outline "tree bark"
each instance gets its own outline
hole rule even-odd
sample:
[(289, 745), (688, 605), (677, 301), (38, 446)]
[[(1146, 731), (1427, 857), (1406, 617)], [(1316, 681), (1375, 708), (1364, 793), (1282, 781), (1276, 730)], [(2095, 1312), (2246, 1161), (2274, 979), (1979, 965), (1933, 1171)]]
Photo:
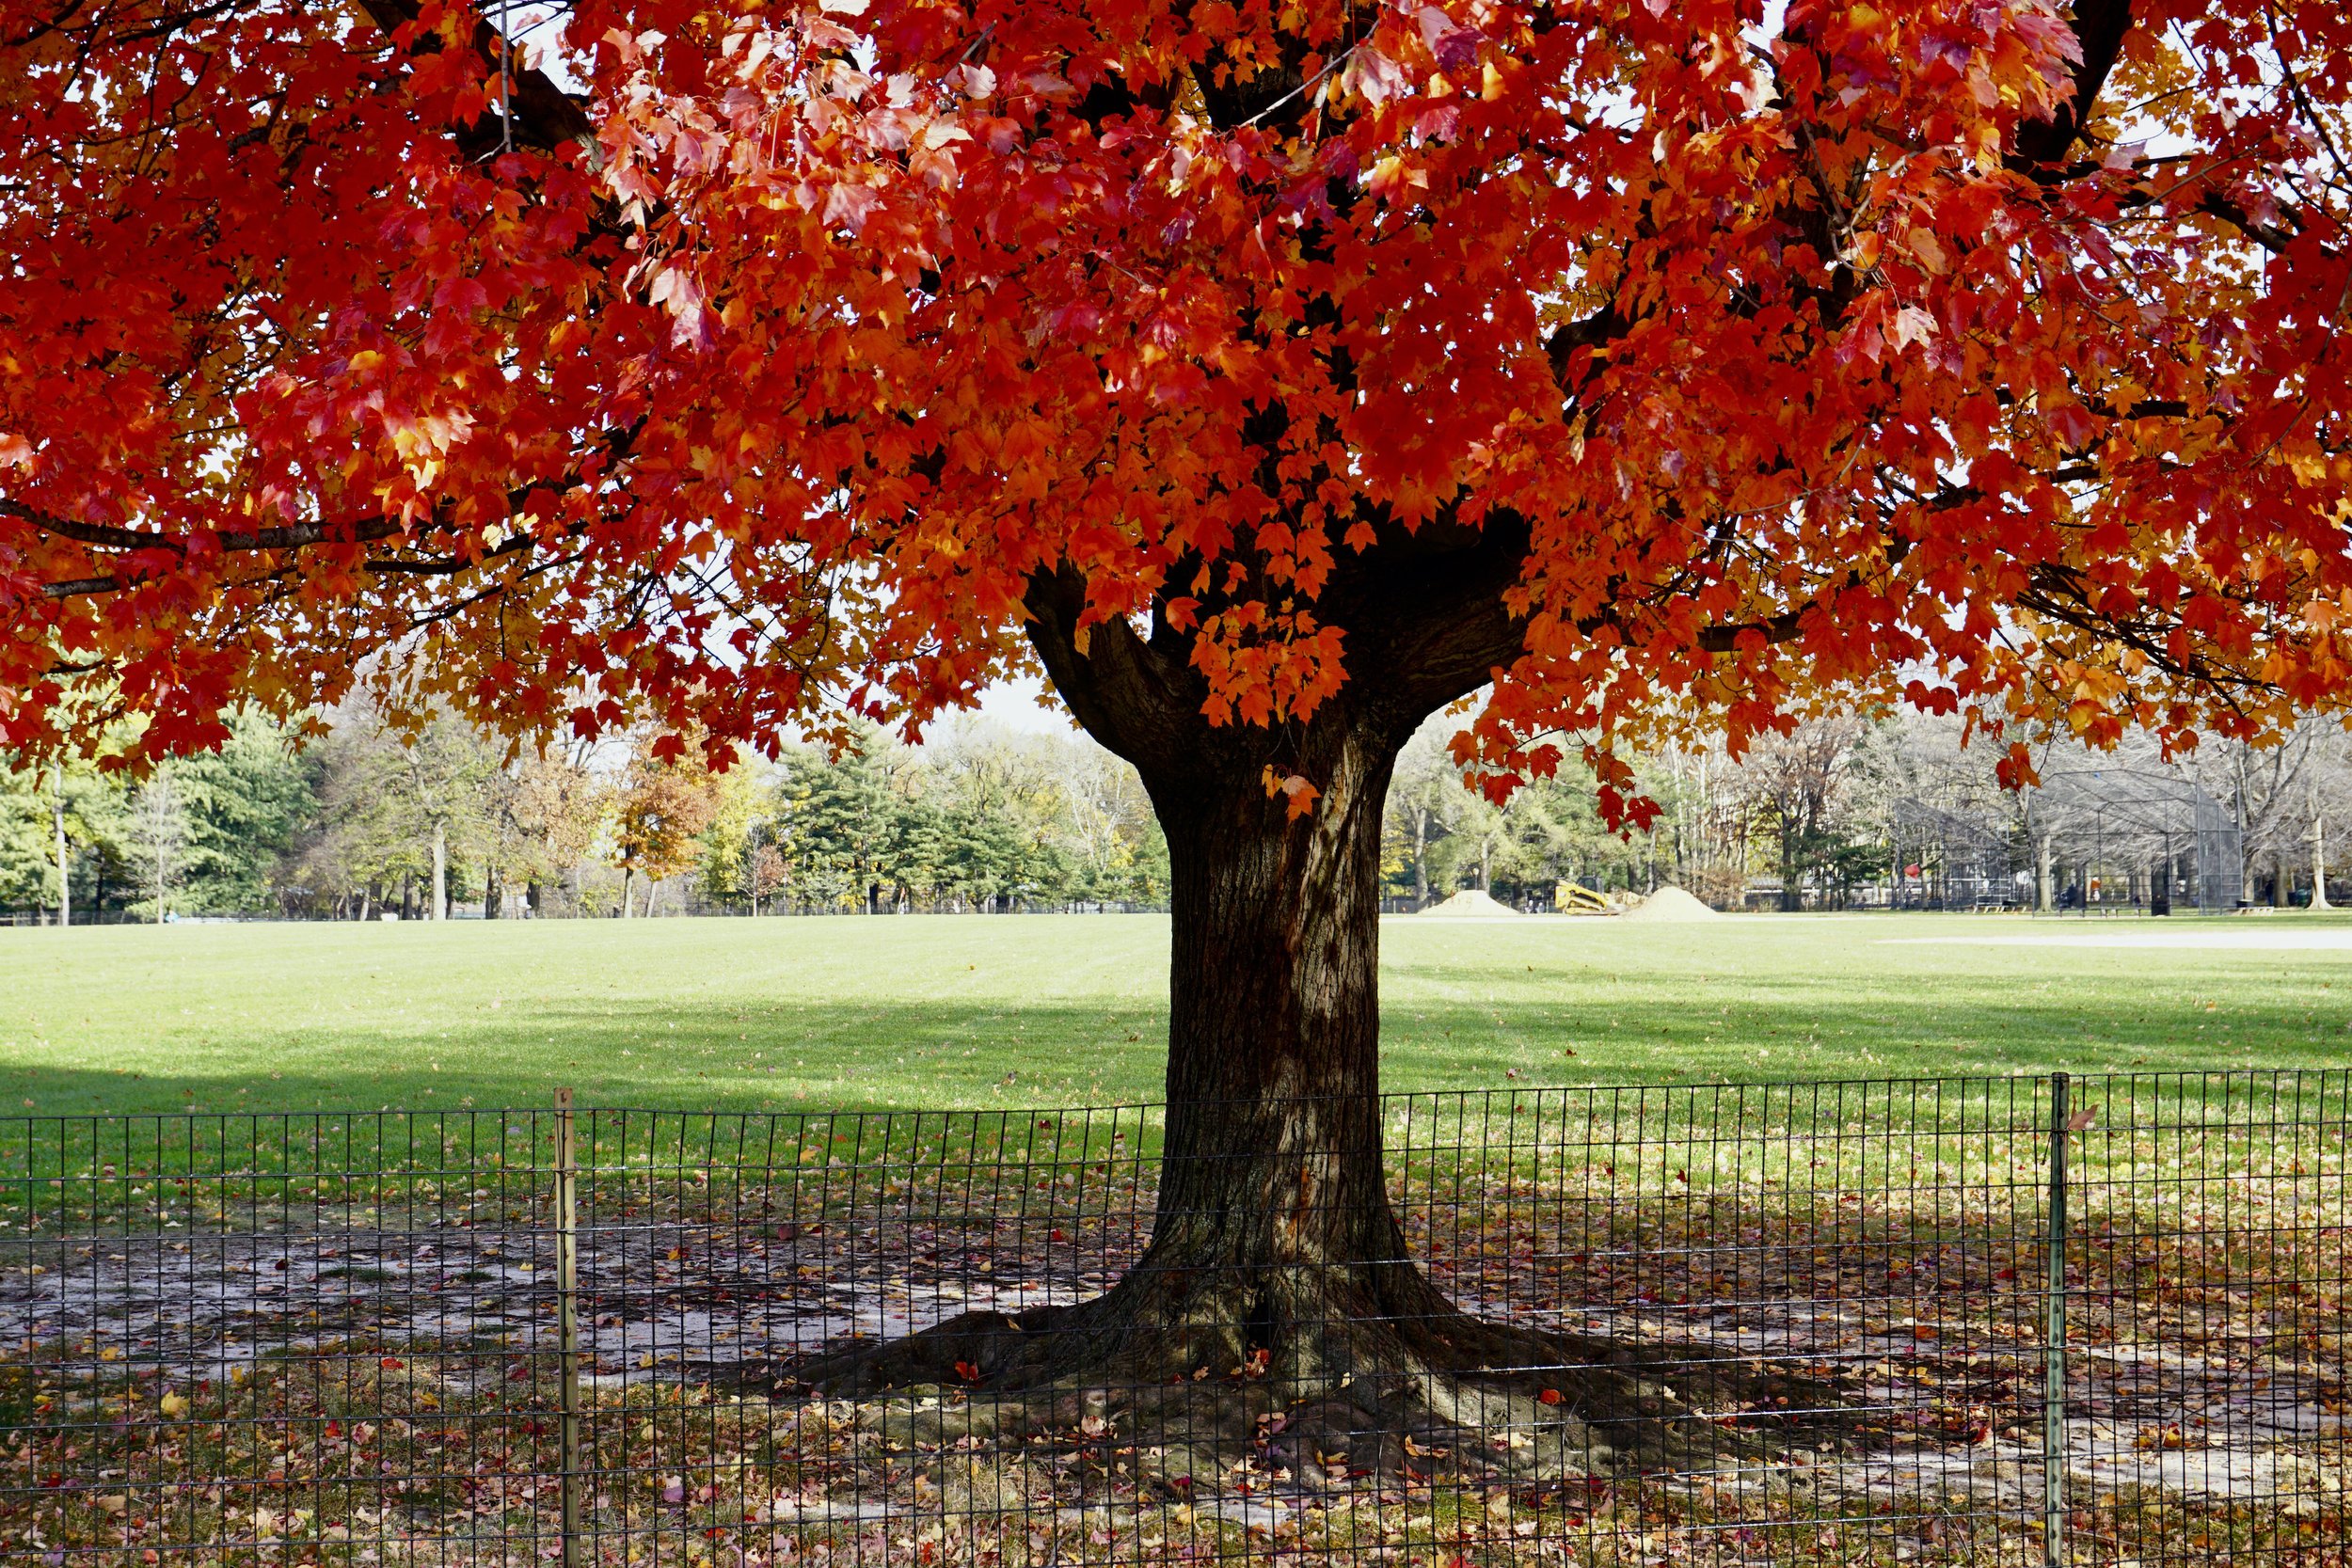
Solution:
[(53, 807), (58, 893), (59, 927), (63, 928), (72, 926), (72, 902), (69, 845), (66, 824), (64, 765), (60, 762), (55, 768), (55, 793)]
[(1145, 1316), (1191, 1342), (1180, 1356), (1224, 1371), (1254, 1348), (1281, 1353), (1302, 1372), (1348, 1359), (1326, 1340), (1350, 1301), (1385, 1315), (1431, 1311), (1436, 1298), (1403, 1259), (1403, 1238), (1387, 1198), (1379, 1113), (1377, 974), (1380, 824), (1396, 747), (1369, 724), (1336, 727), (1316, 769), (1322, 791), (1311, 818), (1295, 822), (1256, 774), (1239, 770), (1216, 780), (1146, 778), (1170, 847), (1171, 925), (1168, 1117), (1152, 1252), (1136, 1294), (1162, 1297)]
[(432, 846), (432, 881), (430, 920), (437, 922), (448, 919), (447, 868), (447, 842), (445, 823), (437, 820), (434, 825)]
[(2315, 782), (2308, 787), (2307, 798), (2312, 816), (2312, 874), (2313, 893), (2311, 908), (2317, 912), (2330, 909), (2327, 890), (2327, 855), (2324, 814), (2321, 810)]
[(1427, 834), (1429, 813), (1425, 806), (1417, 806), (1414, 813), (1415, 830), (1414, 851), (1414, 900), (1416, 909), (1426, 908), (1428, 903), (1428, 883), (1426, 868)]

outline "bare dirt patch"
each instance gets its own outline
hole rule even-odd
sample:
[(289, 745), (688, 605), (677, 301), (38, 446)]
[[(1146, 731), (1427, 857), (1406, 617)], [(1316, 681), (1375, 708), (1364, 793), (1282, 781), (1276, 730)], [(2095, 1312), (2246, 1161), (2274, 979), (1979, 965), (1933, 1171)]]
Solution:
[[(2043, 1281), (2034, 1240), (2006, 1191), (1977, 1206), (1947, 1191), (1924, 1206), (1860, 1188), (1795, 1202), (1761, 1189), (1666, 1196), (1645, 1178), (1601, 1193), (1582, 1172), (1575, 1188), (1511, 1175), (1459, 1179), (1438, 1205), (1403, 1194), (1414, 1251), (1462, 1306), (1686, 1367), (1694, 1386), (1717, 1357), (1836, 1391), (1835, 1411), (1720, 1407), (1724, 1461), (1668, 1475), (1610, 1474), (1562, 1462), (1487, 1485), (1456, 1430), (1406, 1445), (1396, 1467), (1284, 1444), (1299, 1404), (1244, 1367), (1200, 1369), (1199, 1409), (1251, 1412), (1240, 1428), (1202, 1414), (1194, 1433), (1120, 1429), (1076, 1389), (1057, 1420), (1011, 1425), (985, 1393), (946, 1382), (853, 1402), (766, 1394), (818, 1349), (912, 1332), (974, 1309), (1009, 1313), (1099, 1293), (1141, 1252), (1150, 1191), (1130, 1183), (1079, 1210), (975, 1183), (957, 1195), (818, 1212), (775, 1191), (647, 1190), (584, 1221), (579, 1256), (588, 1516), (601, 1539), (730, 1543), (741, 1563), (910, 1543), (994, 1562), (1055, 1552), (1111, 1560), (1227, 1534), (1274, 1549), (1454, 1546), (1503, 1557), (1573, 1536), (1642, 1558), (1740, 1551), (1800, 1560), (1873, 1539), (1898, 1556), (2029, 1547), (2042, 1496)], [(186, 1535), (280, 1561), (331, 1548), (365, 1560), (522, 1561), (553, 1527), (555, 1240), (542, 1226), (486, 1212), (468, 1225), (358, 1224), (91, 1239), (10, 1239), (0, 1256), (0, 1321), (13, 1457), (0, 1536), (125, 1546)], [(2289, 1258), (2173, 1216), (2170, 1234), (2106, 1217), (2080, 1231), (2070, 1275), (2069, 1478), (2086, 1530), (2121, 1542), (2148, 1530), (2340, 1529), (2344, 1445), (2341, 1302), (2303, 1282), (2344, 1277), (2326, 1258)], [(1543, 1412), (1495, 1415), (1480, 1437), (1506, 1448), (1548, 1441)]]

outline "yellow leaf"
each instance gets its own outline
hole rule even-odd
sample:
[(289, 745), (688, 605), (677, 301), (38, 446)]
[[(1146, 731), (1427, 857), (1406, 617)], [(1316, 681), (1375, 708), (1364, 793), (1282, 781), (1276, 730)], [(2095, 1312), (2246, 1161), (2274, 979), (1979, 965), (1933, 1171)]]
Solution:
[(1940, 241), (1932, 231), (1923, 229), (1910, 231), (1905, 243), (1925, 268), (1931, 274), (1940, 275), (1948, 269), (1949, 260)]

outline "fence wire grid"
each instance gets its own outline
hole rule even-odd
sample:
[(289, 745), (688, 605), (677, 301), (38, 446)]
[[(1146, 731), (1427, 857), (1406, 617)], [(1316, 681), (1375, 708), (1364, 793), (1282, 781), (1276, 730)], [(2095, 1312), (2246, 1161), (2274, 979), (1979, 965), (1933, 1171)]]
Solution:
[[(1154, 1228), (1266, 1218), (1158, 1212), (1159, 1109), (754, 1115), (589, 1109), (0, 1119), (0, 1564), (975, 1564), (996, 1568), (1290, 1559), (1407, 1565), (2344, 1562), (2346, 1073), (2235, 1073), (1406, 1093), (1379, 1103), (1396, 1256), (1303, 1259), (1256, 1273), (1232, 1344), (1147, 1317), (1122, 1336), (1061, 1307), (1105, 1293), (1212, 1303), (1224, 1281), (1172, 1274), (1146, 1255)], [(1391, 1289), (1413, 1267), (1438, 1293)]]

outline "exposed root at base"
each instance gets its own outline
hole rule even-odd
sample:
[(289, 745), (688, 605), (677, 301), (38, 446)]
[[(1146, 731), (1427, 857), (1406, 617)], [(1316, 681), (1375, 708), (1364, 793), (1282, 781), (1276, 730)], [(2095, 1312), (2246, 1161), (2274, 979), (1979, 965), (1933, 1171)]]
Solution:
[(1333, 1496), (1429, 1484), (1481, 1490), (1583, 1491), (1643, 1473), (1753, 1471), (1772, 1442), (1804, 1426), (1808, 1448), (1820, 1440), (1827, 1394), (1732, 1357), (1645, 1359), (1626, 1346), (1447, 1313), (1431, 1321), (1319, 1323), (1309, 1345), (1228, 1346), (1223, 1366), (1201, 1360), (1201, 1334), (1170, 1330), (1109, 1332), (1100, 1299), (1075, 1307), (965, 1314), (902, 1339), (841, 1347), (782, 1370), (771, 1388), (856, 1401), (857, 1420), (897, 1451), (935, 1456), (946, 1484), (973, 1493), (976, 1506), (1027, 1462), (1075, 1456), (1145, 1497), (1196, 1503), (1214, 1498), (1323, 1502)]

